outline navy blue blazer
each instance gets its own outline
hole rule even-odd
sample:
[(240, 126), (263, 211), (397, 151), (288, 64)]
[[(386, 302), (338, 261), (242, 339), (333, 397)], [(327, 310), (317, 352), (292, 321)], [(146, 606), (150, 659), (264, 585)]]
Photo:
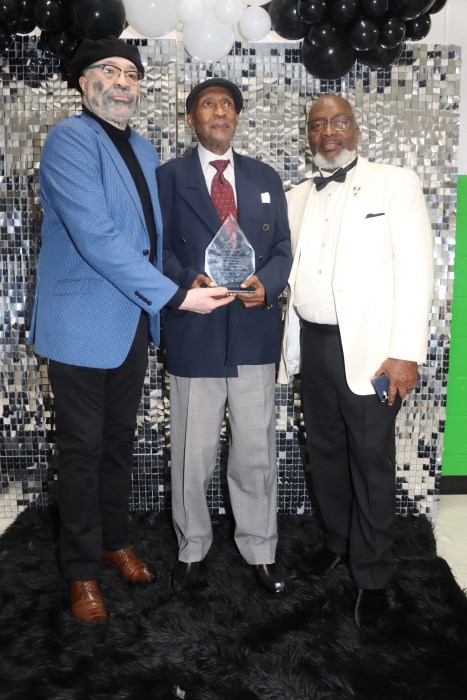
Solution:
[[(286, 201), (280, 177), (271, 167), (259, 161), (233, 153), (239, 224), (255, 251), (256, 273), (266, 291), (267, 307), (246, 309), (239, 300), (205, 315), (171, 309), (163, 310), (163, 343), (166, 354), (166, 365), (169, 372), (177, 376), (194, 377), (220, 377), (237, 375), (237, 365), (277, 363), (279, 359), (282, 330), (281, 310), (278, 297), (286, 286), (292, 260)], [(220, 220), (211, 201), (196, 148), (190, 156), (173, 160), (158, 168), (157, 173), (159, 196), (164, 227), (164, 239), (163, 272), (179, 286), (189, 289), (193, 281), (199, 273), (205, 273), (205, 250), (220, 226)]]

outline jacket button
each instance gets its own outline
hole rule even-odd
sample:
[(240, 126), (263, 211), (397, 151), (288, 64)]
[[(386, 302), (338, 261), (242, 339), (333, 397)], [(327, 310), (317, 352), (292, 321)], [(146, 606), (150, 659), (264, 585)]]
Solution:
[(143, 254), (144, 256), (148, 256), (150, 251), (148, 249), (144, 249), (146, 250), (143, 250)]
[(263, 259), (263, 258), (262, 254), (261, 257), (260, 255), (258, 259), (259, 261)]
[(181, 239), (180, 237), (180, 242), (184, 244), (186, 243), (186, 238), (182, 237)]
[(264, 224), (263, 226), (263, 230), (266, 231), (268, 231), (270, 227), (269, 224)]

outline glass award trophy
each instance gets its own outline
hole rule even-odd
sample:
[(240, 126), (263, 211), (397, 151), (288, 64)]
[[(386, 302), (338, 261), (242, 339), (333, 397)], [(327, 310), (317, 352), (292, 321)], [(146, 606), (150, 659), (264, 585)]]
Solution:
[(240, 285), (255, 272), (255, 252), (236, 220), (229, 214), (206, 249), (205, 256), (205, 269), (207, 274), (217, 285), (227, 287), (231, 292), (244, 293), (254, 293), (254, 288), (241, 289)]

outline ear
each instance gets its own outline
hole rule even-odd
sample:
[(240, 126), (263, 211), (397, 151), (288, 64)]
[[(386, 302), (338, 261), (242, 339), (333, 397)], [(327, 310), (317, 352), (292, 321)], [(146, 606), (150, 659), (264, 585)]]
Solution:
[(80, 76), (80, 77), (78, 82), (82, 92), (84, 93), (85, 88), (87, 83), (87, 79), (84, 75)]
[(193, 122), (192, 119), (192, 115), (190, 111), (189, 115), (188, 113), (186, 119), (188, 126), (194, 130)]

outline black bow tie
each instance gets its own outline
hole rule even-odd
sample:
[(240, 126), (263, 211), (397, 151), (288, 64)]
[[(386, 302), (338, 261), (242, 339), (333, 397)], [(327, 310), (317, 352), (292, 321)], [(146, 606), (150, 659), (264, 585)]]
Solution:
[(314, 182), (318, 191), (322, 189), (329, 183), (333, 181), (340, 183), (344, 182), (346, 178), (347, 172), (353, 168), (356, 165), (357, 159), (356, 157), (352, 162), (343, 168), (339, 168), (335, 171), (329, 176), (325, 177), (320, 175), (314, 177)]

